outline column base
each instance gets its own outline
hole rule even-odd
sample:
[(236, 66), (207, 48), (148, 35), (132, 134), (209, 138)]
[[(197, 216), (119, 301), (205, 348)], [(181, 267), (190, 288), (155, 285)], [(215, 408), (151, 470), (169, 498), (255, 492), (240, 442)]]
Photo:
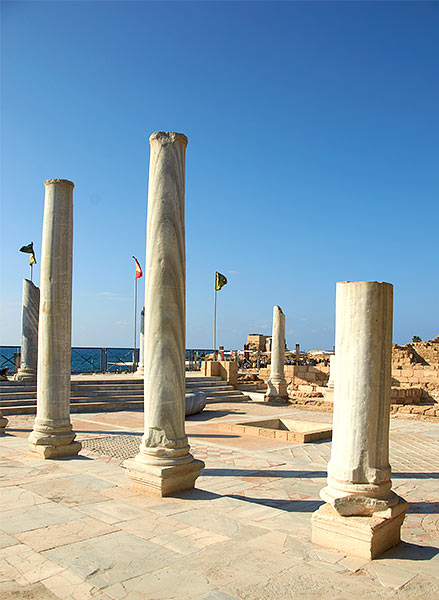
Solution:
[(269, 402), (273, 402), (280, 403), (284, 404), (288, 402), (287, 383), (285, 382), (274, 382), (268, 379), (267, 384), (267, 391), (264, 397), (264, 401)]
[(135, 375), (144, 377), (144, 366), (140, 366), (142, 367), (138, 367), (136, 371), (135, 370)]
[(71, 443), (58, 446), (54, 445), (36, 444), (30, 441), (28, 450), (30, 455), (36, 458), (53, 459), (74, 456), (78, 454), (82, 447), (82, 443), (73, 440)]
[(337, 549), (350, 555), (372, 560), (400, 542), (400, 531), (409, 504), (401, 498), (397, 506), (393, 508), (391, 518), (386, 518), (377, 513), (372, 516), (351, 516), (347, 517), (339, 515), (330, 504), (323, 504), (312, 516), (312, 543), (329, 548)]
[(136, 458), (125, 460), (124, 467), (127, 469), (128, 475), (134, 487), (147, 494), (160, 497), (171, 496), (187, 490), (193, 489), (196, 481), (205, 465), (203, 461), (194, 459), (187, 462), (173, 464), (169, 465), (147, 464)]
[(17, 372), (13, 377), (14, 382), (15, 381), (32, 382), (36, 382), (37, 378), (37, 374), (36, 370), (24, 369), (20, 368)]
[(5, 429), (8, 423), (8, 419), (4, 417), (0, 414), (0, 436), (4, 436), (5, 434)]

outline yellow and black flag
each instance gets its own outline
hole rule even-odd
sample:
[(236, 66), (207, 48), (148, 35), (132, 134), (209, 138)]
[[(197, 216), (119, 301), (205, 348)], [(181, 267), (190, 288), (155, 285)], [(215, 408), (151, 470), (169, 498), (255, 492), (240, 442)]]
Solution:
[(29, 265), (32, 265), (37, 263), (33, 247), (33, 242), (25, 246), (23, 246), (18, 250), (21, 252), (26, 253), (31, 255), (29, 258)]
[(227, 284), (227, 279), (225, 276), (218, 272), (216, 272), (215, 281), (215, 290), (217, 291), (221, 290), (222, 287)]

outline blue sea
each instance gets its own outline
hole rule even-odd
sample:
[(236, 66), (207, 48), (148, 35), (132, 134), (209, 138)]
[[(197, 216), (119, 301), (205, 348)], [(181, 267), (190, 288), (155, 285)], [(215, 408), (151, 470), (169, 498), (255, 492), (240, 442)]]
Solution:
[[(107, 372), (120, 372), (132, 370), (133, 358), (133, 348), (128, 348), (72, 347), (71, 373), (90, 373), (106, 371)], [(9, 367), (9, 374), (14, 373), (14, 355), (20, 352), (20, 347), (14, 346), (0, 346), (0, 368)], [(195, 351), (198, 359), (207, 353), (212, 353), (214, 350), (206, 349), (186, 349), (186, 356), (187, 360), (195, 358)], [(138, 360), (138, 349), (136, 352), (136, 363)]]

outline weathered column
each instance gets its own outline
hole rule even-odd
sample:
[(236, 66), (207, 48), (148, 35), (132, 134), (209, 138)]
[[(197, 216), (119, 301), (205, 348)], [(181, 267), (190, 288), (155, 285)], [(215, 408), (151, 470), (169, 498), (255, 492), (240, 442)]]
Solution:
[(8, 419), (5, 417), (3, 417), (1, 409), (0, 410), (0, 436), (4, 436), (5, 434), (5, 430), (8, 423)]
[(391, 491), (389, 456), (389, 438), (393, 288), (391, 284), (374, 282), (338, 282), (337, 287), (336, 320), (336, 366), (332, 449), (328, 469), (327, 485), (321, 492), (321, 498), (327, 502), (313, 516), (313, 541), (318, 544), (343, 550), (351, 554), (372, 558), (400, 542), (400, 530), (408, 504)]
[(32, 433), (29, 438), (29, 449), (31, 453), (43, 458), (55, 458), (74, 455), (81, 449), (81, 444), (74, 441), (75, 437), (70, 420), (71, 339), (72, 289), (73, 192), (74, 183), (60, 179), (52, 179), (45, 182), (45, 200), (43, 226), (40, 282), (41, 290), (39, 322), (37, 386), (37, 413)]
[(300, 365), (300, 344), (298, 343), (296, 343), (295, 349), (295, 353), (296, 365)]
[(330, 367), (329, 378), (327, 383), (327, 387), (332, 389), (334, 388), (335, 376), (336, 362), (336, 358), (335, 353), (334, 355), (330, 355), (329, 359)]
[(38, 331), (40, 292), (40, 290), (29, 280), (24, 278), (23, 282), (22, 305), (22, 332), (21, 355), (21, 365), (18, 371), (13, 378), (20, 381), (36, 381), (37, 377)]
[(139, 361), (136, 372), (137, 375), (144, 375), (144, 321), (145, 307), (142, 307), (140, 319), (140, 325), (139, 348)]
[(145, 429), (138, 455), (124, 463), (133, 482), (152, 495), (167, 496), (177, 492), (192, 488), (205, 463), (192, 457), (185, 430), (185, 231), (184, 225), (185, 155), (187, 139), (183, 134), (168, 132), (156, 132), (150, 136), (151, 154), (150, 160), (145, 275), (145, 354), (144, 358), (145, 384)]
[(284, 401), (288, 399), (286, 379), (284, 375), (285, 353), (285, 316), (280, 307), (276, 305), (273, 310), (273, 321), (271, 353), (271, 367), (270, 378), (267, 382), (267, 391), (265, 397), (265, 401)]

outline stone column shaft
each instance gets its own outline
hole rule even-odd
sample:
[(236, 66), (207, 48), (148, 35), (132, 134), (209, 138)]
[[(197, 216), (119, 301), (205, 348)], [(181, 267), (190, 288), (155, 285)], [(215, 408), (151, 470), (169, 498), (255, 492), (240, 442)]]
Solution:
[(37, 377), (38, 334), (40, 291), (30, 280), (24, 278), (23, 283), (22, 306), (22, 332), (21, 355), (21, 366), (13, 379), (23, 381), (35, 381)]
[(285, 316), (280, 307), (276, 305), (273, 310), (273, 324), (272, 335), (271, 358), (271, 367), (270, 378), (267, 383), (267, 391), (265, 399), (270, 401), (285, 400), (288, 398), (286, 380), (284, 375), (285, 353)]
[(326, 503), (313, 516), (313, 541), (321, 545), (337, 548), (359, 556), (373, 558), (399, 542), (401, 526), (408, 504), (391, 491), (389, 456), (389, 432), (391, 376), (392, 318), (393, 288), (391, 284), (374, 282), (338, 282), (337, 286), (336, 305), (336, 360), (332, 448), (328, 469), (327, 485), (319, 494)]
[(139, 375), (144, 375), (144, 321), (145, 307), (142, 307), (140, 318), (140, 324), (139, 347), (139, 361), (136, 372)]
[(339, 282), (337, 286), (336, 327), (337, 369), (335, 377), (335, 396), (331, 458), (328, 467), (328, 489), (323, 495), (341, 497), (353, 494), (373, 498), (388, 499), (391, 491), (389, 456), (389, 431), (391, 376), (392, 312), (393, 289), (391, 284), (374, 282)]
[(192, 487), (205, 463), (195, 460), (190, 453), (184, 425), (185, 417), (185, 231), (184, 227), (185, 153), (187, 138), (181, 134), (170, 132), (156, 132), (150, 136), (151, 150), (149, 180), (146, 257), (145, 266), (145, 353), (144, 357), (145, 397), (145, 429), (138, 456), (125, 462), (130, 478), (149, 493), (162, 496), (169, 495)]
[(45, 181), (45, 204), (44, 209), (40, 280), (41, 290), (39, 322), (37, 392), (37, 414), (29, 441), (30, 452), (44, 458), (55, 458), (77, 454), (82, 445), (75, 440), (70, 420), (71, 339), (72, 287), (73, 204), (73, 183), (67, 180), (53, 179)]

